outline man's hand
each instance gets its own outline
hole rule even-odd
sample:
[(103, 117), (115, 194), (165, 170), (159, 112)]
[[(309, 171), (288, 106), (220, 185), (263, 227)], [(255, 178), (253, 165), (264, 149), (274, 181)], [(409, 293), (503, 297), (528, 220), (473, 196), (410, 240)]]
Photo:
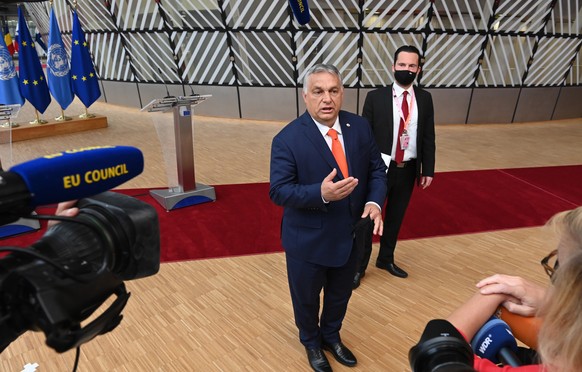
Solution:
[(326, 176), (321, 185), (321, 194), (324, 200), (329, 202), (343, 199), (352, 193), (352, 192), (358, 184), (358, 179), (353, 177), (349, 177), (334, 183), (333, 180), (337, 174), (337, 170), (334, 168), (331, 173)]
[(510, 312), (525, 316), (533, 316), (541, 305), (545, 297), (546, 292), (546, 288), (539, 286), (520, 277), (496, 274), (480, 281), (476, 286), (480, 289), (480, 293), (485, 295), (492, 294), (504, 294), (510, 296), (503, 304)]
[(368, 217), (373, 220), (374, 224), (373, 234), (380, 235), (380, 237), (383, 233), (383, 227), (381, 210), (373, 203), (369, 203), (365, 205), (364, 211), (361, 217), (364, 218)]
[[(55, 213), (56, 216), (72, 217), (76, 216), (79, 212), (79, 208), (75, 207), (77, 200), (74, 200), (70, 201), (62, 202), (57, 205), (57, 209)], [(47, 223), (49, 227), (55, 225), (59, 221), (51, 220)]]
[(425, 189), (430, 186), (433, 180), (433, 177), (422, 176), (421, 179), (421, 185), (423, 189)]

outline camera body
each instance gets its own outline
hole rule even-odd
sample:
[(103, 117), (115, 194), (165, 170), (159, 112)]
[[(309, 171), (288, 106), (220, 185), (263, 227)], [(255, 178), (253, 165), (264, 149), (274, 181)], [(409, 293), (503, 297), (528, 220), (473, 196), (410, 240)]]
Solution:
[[(27, 330), (43, 331), (47, 337), (46, 344), (61, 353), (114, 329), (122, 319), (121, 313), (129, 297), (123, 281), (150, 276), (158, 272), (160, 261), (160, 236), (157, 212), (151, 205), (134, 198), (114, 192), (107, 192), (78, 201), (79, 212), (77, 216), (49, 227), (44, 236), (27, 248), (2, 247), (12, 253), (0, 259), (0, 352)], [(80, 323), (85, 320), (113, 295), (117, 297), (110, 306), (84, 328)]]
[(473, 364), (474, 358), (474, 354), (469, 344), (451, 323), (445, 320), (439, 319), (435, 319), (428, 322), (418, 344), (412, 347), (409, 352), (409, 360), (411, 368), (413, 372), (474, 372)]

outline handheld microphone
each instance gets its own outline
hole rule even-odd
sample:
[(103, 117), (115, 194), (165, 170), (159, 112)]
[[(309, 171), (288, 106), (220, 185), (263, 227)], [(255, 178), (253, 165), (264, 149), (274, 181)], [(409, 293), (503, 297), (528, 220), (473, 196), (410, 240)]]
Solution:
[(501, 305), (497, 310), (495, 314), (496, 317), (506, 322), (512, 331), (515, 338), (519, 340), (529, 347), (535, 350), (538, 346), (538, 335), (542, 322), (541, 318), (534, 316), (528, 317), (512, 313)]
[(49, 155), (14, 166), (5, 172), (0, 172), (0, 224), (10, 223), (30, 214), (37, 206), (84, 198), (98, 194), (111, 189), (142, 173), (144, 166), (143, 154), (138, 148), (126, 146), (97, 146), (71, 150)]
[(289, 0), (290, 5), (295, 16), (295, 17), (299, 24), (303, 25), (307, 24), (310, 20), (310, 15), (308, 3), (308, 0)]
[(505, 365), (515, 367), (523, 365), (515, 353), (517, 350), (517, 343), (507, 323), (493, 316), (477, 333), (472, 340), (471, 345), (476, 355), (489, 360), (495, 363), (502, 363)]

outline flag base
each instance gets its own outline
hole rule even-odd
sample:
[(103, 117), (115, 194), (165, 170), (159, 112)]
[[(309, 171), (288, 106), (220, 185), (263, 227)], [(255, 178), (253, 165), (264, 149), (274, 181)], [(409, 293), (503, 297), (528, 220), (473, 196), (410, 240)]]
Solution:
[(72, 120), (72, 118), (64, 115), (59, 116), (54, 119), (56, 121), (67, 121)]
[(11, 141), (14, 142), (32, 139), (84, 131), (104, 128), (108, 128), (107, 117), (95, 114), (93, 118), (81, 119), (76, 118), (66, 121), (57, 121), (51, 120), (46, 124), (40, 125), (24, 123), (18, 127), (0, 127), (0, 144), (7, 143)]
[(41, 119), (36, 119), (33, 121), (29, 122), (29, 124), (34, 125), (38, 125), (47, 124), (48, 122), (47, 120)]
[(0, 128), (15, 128), (21, 126), (17, 123), (15, 123), (13, 122), (8, 121), (1, 124), (0, 123)]
[(78, 118), (85, 119), (92, 118), (97, 117), (95, 116), (97, 115), (93, 114), (87, 112), (78, 116), (80, 117)]

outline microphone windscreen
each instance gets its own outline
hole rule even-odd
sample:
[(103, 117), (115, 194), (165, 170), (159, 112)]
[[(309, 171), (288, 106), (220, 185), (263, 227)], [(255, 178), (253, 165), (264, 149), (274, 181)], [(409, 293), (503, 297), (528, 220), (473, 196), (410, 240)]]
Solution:
[(289, 0), (293, 13), (296, 19), (299, 24), (303, 25), (307, 24), (310, 20), (310, 13), (308, 4), (308, 0)]
[(493, 316), (477, 333), (471, 342), (471, 346), (476, 355), (482, 358), (490, 360), (495, 363), (499, 362), (498, 354), (504, 347), (516, 351), (517, 349), (517, 343), (507, 323)]
[(31, 205), (37, 206), (84, 198), (109, 190), (140, 174), (145, 166), (142, 152), (138, 148), (127, 146), (102, 146), (70, 150), (28, 161), (12, 167), (10, 171), (20, 175), (31, 194)]
[(542, 320), (541, 318), (533, 316), (531, 317), (527, 317), (512, 313), (501, 305), (496, 312), (495, 316), (507, 323), (515, 337), (529, 347), (536, 350), (538, 346), (538, 335)]

